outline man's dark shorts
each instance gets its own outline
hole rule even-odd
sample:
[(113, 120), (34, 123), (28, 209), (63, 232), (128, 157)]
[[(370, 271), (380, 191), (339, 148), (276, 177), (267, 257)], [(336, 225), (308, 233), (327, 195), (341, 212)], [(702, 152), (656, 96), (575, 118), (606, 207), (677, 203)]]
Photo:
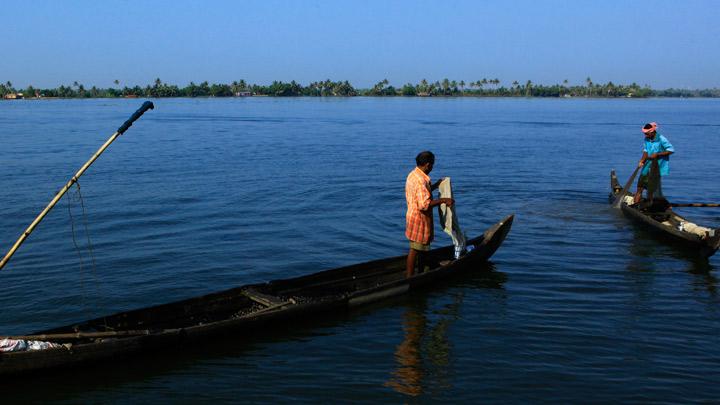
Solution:
[(650, 177), (646, 174), (647, 175), (641, 175), (638, 180), (637, 186), (640, 188), (647, 189), (648, 187), (648, 177)]

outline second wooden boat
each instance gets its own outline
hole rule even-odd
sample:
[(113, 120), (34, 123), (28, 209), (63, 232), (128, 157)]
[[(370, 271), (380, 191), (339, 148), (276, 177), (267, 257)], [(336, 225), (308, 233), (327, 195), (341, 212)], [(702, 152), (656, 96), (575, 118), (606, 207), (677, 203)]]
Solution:
[[(716, 229), (700, 226), (673, 211), (669, 204), (664, 204), (660, 207), (651, 207), (645, 208), (638, 204), (633, 204), (633, 195), (625, 195), (619, 205), (624, 215), (636, 222), (657, 231), (657, 235), (669, 241), (674, 244), (693, 251), (701, 257), (711, 257), (720, 247), (720, 229)], [(611, 173), (611, 192), (609, 197), (611, 204), (622, 190), (614, 170)]]

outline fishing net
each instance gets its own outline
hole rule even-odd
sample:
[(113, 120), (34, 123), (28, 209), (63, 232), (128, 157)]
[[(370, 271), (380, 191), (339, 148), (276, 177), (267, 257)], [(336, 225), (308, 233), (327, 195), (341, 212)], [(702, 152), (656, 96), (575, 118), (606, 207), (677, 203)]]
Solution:
[(662, 191), (661, 182), (661, 178), (658, 160), (656, 159), (652, 161), (650, 170), (648, 176), (648, 182), (647, 189), (648, 193), (654, 197), (660, 197), (664, 198)]
[[(87, 212), (85, 206), (79, 182), (75, 182), (76, 189), (74, 193), (67, 193), (66, 198), (68, 205), (68, 213), (70, 221), (71, 232), (73, 244), (78, 257), (81, 277), (80, 278), (81, 297), (82, 301), (81, 306), (98, 309), (102, 307), (98, 301), (99, 293), (99, 282), (96, 269), (96, 263), (93, 246), (90, 237)], [(81, 211), (80, 215), (82, 224), (86, 239), (85, 249), (86, 253), (84, 254), (76, 235), (75, 216), (73, 213), (73, 203), (80, 206)], [(89, 256), (89, 271), (96, 298), (93, 303), (88, 303), (84, 302), (87, 295), (85, 290), (86, 266), (86, 259), (82, 259), (84, 255)]]

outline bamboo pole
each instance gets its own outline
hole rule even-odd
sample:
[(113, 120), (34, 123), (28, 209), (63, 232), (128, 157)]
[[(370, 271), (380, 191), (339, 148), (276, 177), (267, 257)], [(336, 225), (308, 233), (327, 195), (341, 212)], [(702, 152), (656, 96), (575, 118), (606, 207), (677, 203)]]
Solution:
[(720, 203), (671, 203), (670, 205), (673, 207), (720, 207)]
[(153, 103), (148, 101), (143, 104), (129, 119), (124, 122), (98, 150), (75, 174), (55, 196), (50, 202), (21, 235), (12, 247), (0, 262), (0, 269), (2, 269), (22, 244), (44, 218), (64, 195), (78, 180), (90, 166), (110, 145), (114, 141), (128, 129), (133, 123), (149, 109), (154, 109)]

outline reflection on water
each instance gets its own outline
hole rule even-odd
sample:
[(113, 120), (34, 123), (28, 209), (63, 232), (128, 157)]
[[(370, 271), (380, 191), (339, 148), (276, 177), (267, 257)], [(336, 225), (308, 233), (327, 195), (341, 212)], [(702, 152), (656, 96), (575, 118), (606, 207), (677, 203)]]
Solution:
[(630, 227), (633, 236), (628, 247), (628, 251), (631, 257), (636, 258), (649, 259), (645, 262), (652, 264), (657, 257), (665, 256), (692, 263), (693, 273), (713, 270), (713, 267), (708, 258), (705, 258), (699, 255), (697, 250), (686, 246), (667, 238), (667, 236), (661, 233), (642, 226), (634, 225)]
[(695, 284), (702, 287), (712, 296), (717, 296), (717, 278), (711, 273), (715, 268), (708, 259), (700, 256), (693, 249), (663, 240), (654, 231), (638, 226), (631, 226), (632, 237), (628, 249), (630, 260), (627, 265), (627, 269), (632, 272), (649, 272), (657, 270), (657, 257), (666, 257), (687, 263), (685, 267), (686, 272), (693, 275)]
[(695, 275), (694, 282), (697, 286), (704, 288), (712, 297), (717, 297), (717, 287), (718, 279), (711, 272), (713, 266), (708, 263), (690, 263), (686, 271), (691, 274)]
[[(432, 388), (439, 391), (445, 391), (452, 388), (450, 372), (452, 343), (448, 337), (448, 330), (459, 317), (465, 294), (461, 291), (451, 295), (453, 301), (436, 310), (428, 309), (426, 297), (407, 307), (403, 317), (404, 340), (396, 347), (395, 356), (397, 366), (389, 380), (384, 385), (400, 393), (411, 396), (418, 396)], [(502, 288), (502, 284), (506, 279), (505, 274), (495, 271), (493, 263), (484, 263), (481, 268), (474, 269), (471, 274), (472, 281), (480, 288)]]
[(422, 393), (422, 384), (425, 373), (420, 353), (421, 349), (422, 339), (426, 328), (427, 320), (424, 314), (424, 310), (420, 310), (413, 308), (408, 308), (405, 313), (403, 319), (404, 341), (396, 348), (395, 357), (398, 364), (397, 369), (393, 372), (393, 376), (385, 385), (392, 388), (398, 392), (407, 395), (416, 396)]

